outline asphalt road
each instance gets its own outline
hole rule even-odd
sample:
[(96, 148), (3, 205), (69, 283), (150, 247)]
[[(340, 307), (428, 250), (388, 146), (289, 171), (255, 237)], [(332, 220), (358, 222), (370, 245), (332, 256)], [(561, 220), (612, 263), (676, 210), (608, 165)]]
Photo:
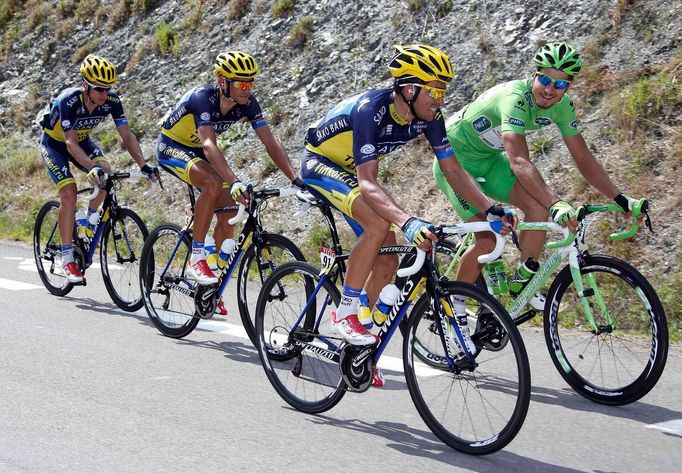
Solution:
[(88, 269), (88, 286), (75, 288), (67, 297), (52, 297), (42, 286), (35, 269), (30, 246), (0, 241), (0, 321), (0, 472), (294, 471), (345, 471), (608, 472), (679, 472), (682, 461), (682, 362), (680, 346), (671, 349), (667, 367), (658, 385), (642, 400), (629, 406), (612, 408), (591, 403), (573, 392), (555, 371), (539, 331), (523, 330), (531, 362), (533, 385), (531, 406), (521, 433), (503, 451), (484, 457), (473, 457), (454, 451), (439, 441), (424, 424), (410, 400), (401, 372), (386, 370), (387, 386), (359, 395), (347, 395), (339, 405), (323, 415), (308, 415), (292, 410), (279, 398), (266, 379), (255, 350), (242, 331), (232, 290), (228, 296), (230, 316), (203, 323), (183, 341), (163, 337), (149, 322), (143, 310), (132, 315), (121, 311), (110, 301), (95, 266)]

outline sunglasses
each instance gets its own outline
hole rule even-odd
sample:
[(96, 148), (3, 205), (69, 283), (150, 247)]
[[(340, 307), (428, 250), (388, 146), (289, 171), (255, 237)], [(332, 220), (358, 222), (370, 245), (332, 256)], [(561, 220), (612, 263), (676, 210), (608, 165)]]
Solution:
[(547, 75), (543, 74), (537, 74), (538, 82), (543, 86), (547, 88), (551, 83), (556, 90), (562, 90), (568, 88), (571, 82), (566, 80), (556, 80)]
[(111, 90), (111, 87), (107, 87), (97, 86), (86, 81), (86, 82), (90, 88), (91, 88), (97, 92), (101, 93), (102, 92), (107, 92)]
[(434, 87), (423, 84), (408, 84), (410, 85), (422, 88), (428, 90), (428, 95), (435, 100), (439, 100), (443, 98), (446, 92), (446, 89)]
[(232, 85), (238, 89), (247, 91), (251, 89), (253, 86), (253, 81), (248, 82), (244, 81), (230, 81)]

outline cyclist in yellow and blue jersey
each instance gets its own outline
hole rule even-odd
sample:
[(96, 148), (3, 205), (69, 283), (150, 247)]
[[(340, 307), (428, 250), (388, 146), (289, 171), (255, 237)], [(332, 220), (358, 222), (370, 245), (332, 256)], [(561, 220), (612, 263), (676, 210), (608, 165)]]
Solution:
[[(350, 222), (359, 237), (351, 251), (340, 306), (333, 316), (332, 329), (350, 343), (356, 345), (375, 344), (378, 338), (360, 324), (357, 317), (358, 300), (362, 289), (366, 290), (370, 304), (374, 304), (380, 290), (395, 273), (397, 262), (395, 255), (376, 256), (380, 246), (394, 244), (396, 239), (392, 224), (402, 229), (407, 240), (426, 251), (437, 238), (429, 231), (430, 223), (406, 213), (378, 182), (378, 159), (423, 134), (429, 142), (439, 162), (452, 172), (450, 182), (461, 193), (489, 212), (504, 216), (504, 209), (498, 208), (477, 189), (473, 181), (458, 164), (447, 138), (441, 109), (447, 85), (455, 76), (447, 54), (431, 46), (415, 44), (396, 47), (397, 51), (388, 68), (395, 81), (392, 88), (369, 91), (344, 100), (308, 130), (301, 165), (301, 177), (309, 190), (341, 211)], [(423, 199), (424, 195), (409, 195), (413, 199)]]
[[(273, 135), (263, 115), (263, 111), (252, 91), (254, 79), (260, 71), (254, 57), (239, 51), (228, 51), (218, 54), (214, 64), (214, 71), (217, 77), (216, 85), (206, 84), (200, 85), (187, 92), (164, 118), (157, 144), (157, 158), (161, 167), (183, 181), (196, 187), (201, 191), (195, 206), (192, 249), (192, 255), (186, 274), (202, 285), (215, 284), (218, 280), (207, 263), (204, 248), (205, 238), (211, 223), (215, 208), (234, 204), (235, 200), (246, 204), (246, 187), (230, 168), (217, 144), (217, 135), (226, 131), (235, 123), (241, 120), (248, 120), (270, 157), (283, 173), (297, 186), (303, 188), (301, 180), (297, 177), (286, 152), (281, 144)], [(220, 213), (213, 233), (217, 249), (223, 241), (233, 235), (235, 228), (227, 223), (232, 214)]]
[[(110, 89), (118, 81), (115, 66), (107, 59), (91, 54), (86, 57), (80, 67), (80, 73), (83, 79), (81, 87), (67, 88), (61, 92), (41, 121), (42, 132), (40, 142), (41, 157), (60, 195), (58, 223), (61, 240), (62, 272), (70, 283), (83, 283), (83, 277), (74, 260), (72, 241), (77, 193), (75, 181), (69, 167), (70, 162), (87, 174), (88, 180), (94, 184), (99, 184), (103, 172), (111, 172), (111, 166), (95, 142), (90, 138), (90, 134), (97, 125), (111, 116), (125, 147), (133, 159), (150, 178), (156, 180), (156, 168), (145, 164), (139, 143), (129, 127), (120, 97)], [(89, 215), (96, 212), (106, 196), (103, 192), (90, 202)]]

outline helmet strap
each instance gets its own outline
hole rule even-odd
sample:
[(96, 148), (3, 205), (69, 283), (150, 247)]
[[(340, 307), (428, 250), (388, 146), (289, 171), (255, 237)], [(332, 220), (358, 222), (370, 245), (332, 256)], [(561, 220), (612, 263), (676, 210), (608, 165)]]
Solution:
[(233, 99), (230, 95), (229, 82), (227, 78), (223, 77), (224, 88), (220, 86), (221, 95), (231, 101), (235, 101)]
[(414, 104), (418, 98), (421, 91), (421, 87), (417, 87), (413, 96), (411, 100), (407, 99), (407, 98), (403, 93), (403, 89), (404, 85), (401, 85), (396, 82), (394, 84), (394, 90), (399, 93), (403, 101), (407, 104), (412, 115), (416, 118), (421, 119), (418, 115), (414, 106)]

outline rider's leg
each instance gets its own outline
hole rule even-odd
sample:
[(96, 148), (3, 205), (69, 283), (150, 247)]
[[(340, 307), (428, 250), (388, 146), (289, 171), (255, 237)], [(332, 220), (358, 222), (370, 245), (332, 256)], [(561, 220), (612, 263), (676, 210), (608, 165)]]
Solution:
[[(371, 273), (364, 286), (368, 296), (370, 307), (374, 305), (382, 288), (389, 283), (396, 273), (399, 261), (397, 255), (387, 255), (378, 256), (371, 270)], [(388, 235), (381, 246), (396, 245), (396, 237), (394, 231), (389, 231)]]
[[(237, 214), (234, 212), (222, 212), (216, 215), (217, 221), (213, 234), (216, 246), (216, 251), (219, 251), (223, 241), (234, 236), (234, 225), (229, 225), (229, 219), (234, 217)], [(227, 184), (223, 184), (224, 190), (220, 194), (215, 204), (215, 207), (222, 207), (235, 205), (235, 201), (230, 197)]]
[[(523, 211), (525, 221), (535, 221), (544, 222), (548, 220), (549, 216), (549, 211), (538, 201), (524, 189), (519, 182), (516, 182), (512, 188), (509, 197), (511, 203)], [(521, 248), (521, 260), (525, 261), (530, 257), (538, 260), (542, 251), (547, 233), (540, 231), (521, 231), (519, 237), (519, 241)]]
[[(478, 256), (490, 253), (494, 250), (496, 242), (495, 237), (489, 232), (475, 233), (475, 240), (471, 245), (463, 254), (460, 260), (455, 279), (461, 281), (473, 284), (480, 275), (483, 265), (477, 261)], [(480, 213), (466, 220), (466, 222), (486, 221), (485, 217)]]

